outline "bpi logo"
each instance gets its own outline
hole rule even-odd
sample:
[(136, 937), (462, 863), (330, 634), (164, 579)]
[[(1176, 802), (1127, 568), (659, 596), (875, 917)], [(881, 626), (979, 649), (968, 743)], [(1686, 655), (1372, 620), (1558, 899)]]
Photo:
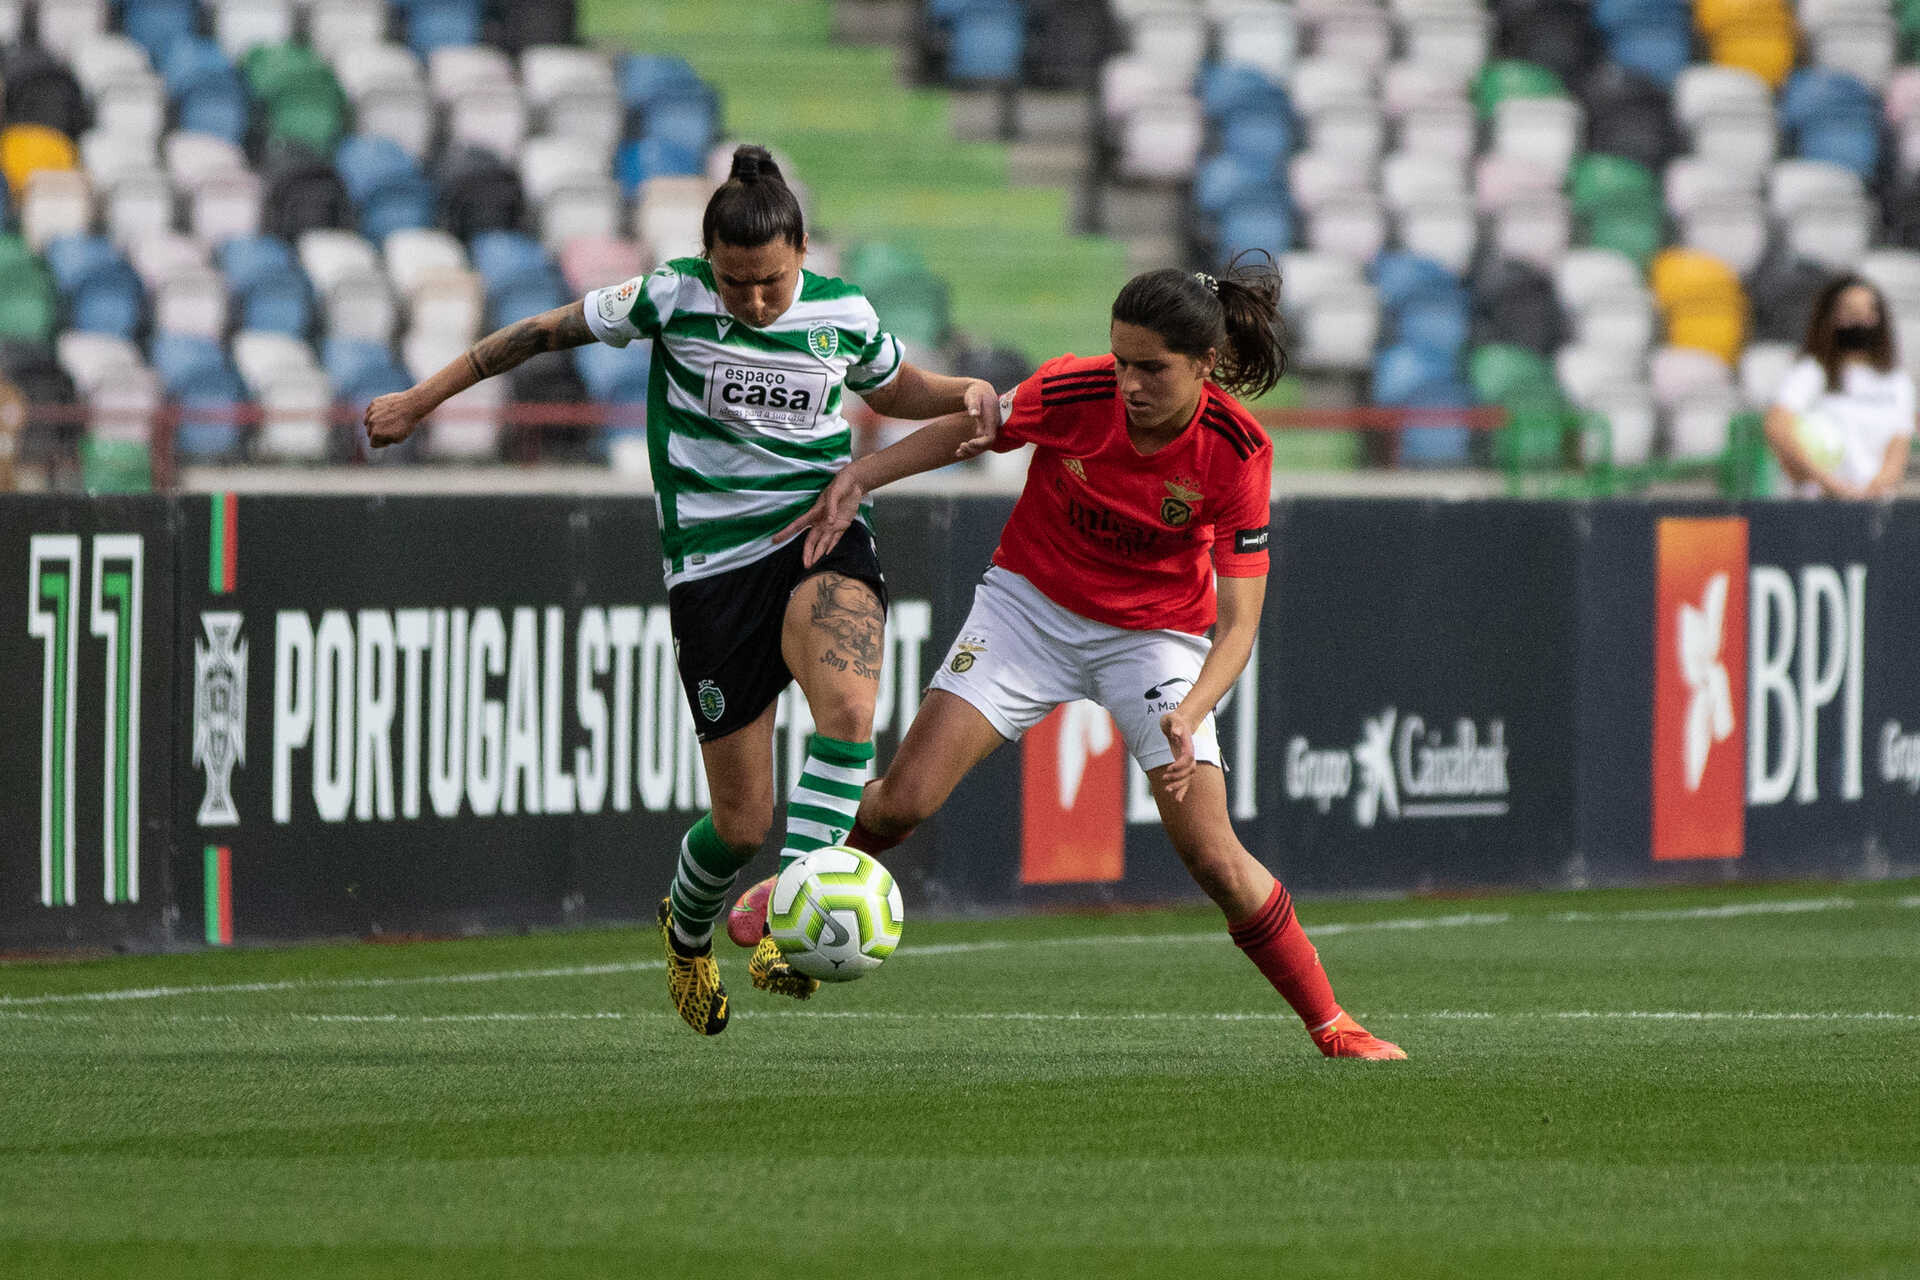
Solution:
[(1655, 707), (1653, 778), (1653, 855), (1657, 860), (1739, 856), (1744, 844), (1744, 742), (1736, 732), (1745, 700), (1748, 579), (1748, 539), (1745, 519), (1662, 519), (1657, 532)]
[[(1746, 807), (1818, 801), (1825, 774), (1831, 798), (1854, 802), (1862, 797), (1866, 565), (1805, 564), (1794, 572), (1772, 565), (1751, 565), (1745, 519), (1661, 519), (1657, 533), (1655, 705), (1653, 763), (1653, 858), (1730, 858), (1743, 854)], [(1819, 744), (1839, 731), (1837, 797)]]

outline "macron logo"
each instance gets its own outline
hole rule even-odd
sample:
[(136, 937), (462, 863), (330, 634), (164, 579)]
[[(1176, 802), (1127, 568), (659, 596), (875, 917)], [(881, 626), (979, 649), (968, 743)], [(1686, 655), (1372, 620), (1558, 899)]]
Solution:
[(1684, 761), (1687, 789), (1698, 792), (1712, 746), (1731, 737), (1735, 724), (1728, 672), (1721, 656), (1729, 578), (1723, 571), (1710, 577), (1699, 606), (1683, 602), (1678, 609), (1677, 628), (1678, 664), (1687, 688), (1687, 706), (1684, 722)]

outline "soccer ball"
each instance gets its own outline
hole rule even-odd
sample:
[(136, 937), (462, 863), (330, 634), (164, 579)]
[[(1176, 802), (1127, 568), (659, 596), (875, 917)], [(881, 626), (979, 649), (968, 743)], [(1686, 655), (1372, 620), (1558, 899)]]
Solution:
[(1832, 472), (1839, 466), (1843, 455), (1843, 434), (1840, 426), (1824, 414), (1810, 412), (1798, 416), (1795, 422), (1795, 437), (1807, 459), (1822, 470)]
[(899, 945), (904, 917), (902, 895), (888, 870), (868, 854), (843, 846), (826, 846), (797, 857), (778, 876), (768, 904), (768, 929), (786, 960), (799, 972), (824, 981), (850, 981), (876, 969)]

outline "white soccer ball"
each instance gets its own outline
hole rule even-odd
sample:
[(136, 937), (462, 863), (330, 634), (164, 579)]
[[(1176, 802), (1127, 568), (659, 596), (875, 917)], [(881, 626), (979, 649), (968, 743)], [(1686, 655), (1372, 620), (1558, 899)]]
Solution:
[(1809, 412), (1798, 416), (1795, 422), (1795, 437), (1803, 453), (1811, 463), (1825, 471), (1832, 472), (1839, 466), (1844, 453), (1844, 438), (1841, 426), (1825, 414)]
[(902, 895), (888, 870), (866, 853), (843, 846), (826, 846), (798, 857), (779, 874), (767, 906), (770, 934), (788, 962), (799, 972), (824, 981), (850, 981), (874, 970), (897, 948), (904, 918)]

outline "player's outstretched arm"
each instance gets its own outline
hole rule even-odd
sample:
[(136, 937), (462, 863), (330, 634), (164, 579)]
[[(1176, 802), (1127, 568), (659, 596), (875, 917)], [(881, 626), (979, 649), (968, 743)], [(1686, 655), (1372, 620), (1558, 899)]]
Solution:
[(808, 568), (833, 549), (857, 514), (860, 504), (870, 492), (894, 481), (973, 456), (966, 447), (980, 435), (979, 419), (971, 412), (960, 412), (936, 419), (891, 446), (862, 457), (841, 470), (825, 488), (810, 509), (775, 535), (774, 542), (781, 543), (805, 530), (807, 537), (802, 561)]
[(376, 448), (405, 441), (428, 415), (447, 400), (488, 377), (507, 372), (537, 354), (580, 346), (595, 340), (586, 320), (582, 300), (515, 322), (480, 339), (461, 356), (409, 390), (377, 397), (369, 406), (364, 419), (370, 443)]
[(987, 450), (995, 439), (1001, 421), (998, 393), (985, 380), (929, 373), (910, 363), (904, 363), (895, 377), (885, 385), (861, 395), (871, 409), (882, 416), (910, 420), (926, 419), (957, 412), (969, 414), (976, 428), (956, 456), (964, 460)]

